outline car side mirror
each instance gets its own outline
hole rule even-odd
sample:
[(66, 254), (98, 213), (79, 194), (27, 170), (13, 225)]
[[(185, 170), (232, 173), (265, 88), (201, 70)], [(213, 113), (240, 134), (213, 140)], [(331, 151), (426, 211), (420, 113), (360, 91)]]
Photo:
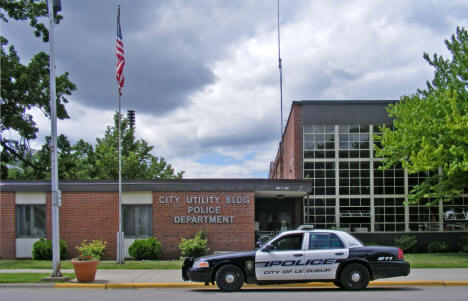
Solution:
[(263, 249), (262, 251), (269, 252), (274, 250), (275, 248), (276, 247), (270, 244), (267, 244)]
[(257, 241), (256, 244), (256, 248), (261, 248), (263, 244), (259, 241)]

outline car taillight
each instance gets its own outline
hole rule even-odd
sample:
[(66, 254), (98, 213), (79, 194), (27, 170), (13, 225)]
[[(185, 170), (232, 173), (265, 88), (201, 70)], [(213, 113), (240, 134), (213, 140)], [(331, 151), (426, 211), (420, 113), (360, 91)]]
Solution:
[(398, 258), (399, 260), (403, 260), (404, 258), (404, 254), (402, 249), (400, 247), (398, 250)]

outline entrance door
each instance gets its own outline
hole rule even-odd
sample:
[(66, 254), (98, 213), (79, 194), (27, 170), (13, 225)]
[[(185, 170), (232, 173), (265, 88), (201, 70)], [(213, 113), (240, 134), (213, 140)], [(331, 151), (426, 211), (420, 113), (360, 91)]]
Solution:
[(301, 233), (282, 236), (258, 251), (257, 250), (255, 261), (256, 278), (261, 281), (276, 280), (304, 280), (304, 267), (296, 265), (304, 258), (303, 243), (304, 234)]

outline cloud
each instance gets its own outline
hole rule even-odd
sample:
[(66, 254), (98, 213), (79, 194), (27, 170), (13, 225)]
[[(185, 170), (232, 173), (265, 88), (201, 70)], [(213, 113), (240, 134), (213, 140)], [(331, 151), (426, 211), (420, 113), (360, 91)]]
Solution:
[[(274, 159), (280, 137), (279, 84), (277, 39), (276, 1), (217, 1), (213, 0), (131, 1), (122, 2), (122, 28), (124, 37), (126, 65), (124, 71), (126, 81), (123, 91), (122, 110), (135, 109), (137, 136), (154, 145), (154, 154), (165, 157), (178, 170), (186, 170), (185, 177), (267, 177), (270, 161)], [(442, 54), (448, 57), (443, 40), (449, 38), (457, 26), (467, 24), (468, 8), (466, 1), (326, 1), (281, 1), (281, 53), (283, 61), (284, 91), (284, 119), (293, 101), (316, 99), (398, 99), (401, 95), (413, 93), (432, 77), (433, 71), (422, 58), (423, 52)], [(70, 1), (63, 4), (64, 20), (57, 27), (57, 72), (68, 72), (78, 87), (67, 106), (71, 119), (59, 122), (59, 133), (64, 133), (73, 141), (83, 138), (92, 143), (104, 134), (105, 128), (112, 123), (112, 116), (117, 107), (117, 93), (115, 75), (115, 33), (116, 5), (108, 1)], [(41, 49), (47, 51), (47, 46), (33, 37), (28, 25), (11, 22), (2, 27), (3, 32), (17, 47), (21, 57), (26, 59)], [(48, 120), (40, 121), (41, 136), (48, 132)]]

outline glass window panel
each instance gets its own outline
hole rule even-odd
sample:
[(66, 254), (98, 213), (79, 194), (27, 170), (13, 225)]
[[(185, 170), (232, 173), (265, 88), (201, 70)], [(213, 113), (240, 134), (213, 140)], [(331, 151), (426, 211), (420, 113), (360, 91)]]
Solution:
[(46, 233), (46, 205), (17, 205), (15, 209), (16, 213), (16, 237), (29, 237), (33, 238), (40, 237), (45, 237)]
[(324, 158), (324, 152), (322, 151), (316, 151), (314, 152), (315, 158)]
[(313, 128), (313, 132), (316, 133), (324, 133), (324, 125), (314, 125)]
[(304, 133), (313, 133), (314, 129), (313, 131), (313, 126), (311, 125), (307, 125), (303, 127), (304, 129)]
[(323, 187), (316, 187), (315, 190), (315, 194), (318, 195), (324, 195), (325, 193), (325, 188)]
[(323, 162), (316, 162), (315, 164), (315, 168), (318, 169), (324, 169), (325, 167), (325, 163)]
[(125, 236), (130, 237), (143, 237), (152, 235), (152, 205), (122, 205), (123, 213), (123, 225)]
[(325, 132), (328, 133), (334, 133), (335, 131), (335, 126), (333, 125), (325, 125)]

